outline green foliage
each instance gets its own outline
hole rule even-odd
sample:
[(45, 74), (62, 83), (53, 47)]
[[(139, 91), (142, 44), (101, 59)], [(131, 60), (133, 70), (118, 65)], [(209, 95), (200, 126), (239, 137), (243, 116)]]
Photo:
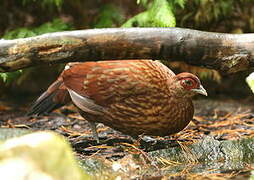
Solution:
[(147, 8), (147, 7), (149, 0), (137, 0), (137, 4), (139, 4)]
[(238, 33), (249, 32), (254, 32), (254, 22), (253, 9), (254, 5), (253, 0), (237, 0), (239, 1), (231, 0), (221, 0), (217, 1), (213, 0), (195, 0), (191, 1), (186, 1), (185, 8), (180, 10), (178, 8), (175, 14), (178, 26), (209, 31), (226, 32)]
[(175, 8), (172, 9), (176, 9), (175, 5), (176, 7), (177, 5), (181, 7), (182, 8), (184, 8), (185, 2), (187, 0), (168, 0), (169, 2), (170, 4), (171, 2), (171, 6)]
[(14, 72), (0, 73), (0, 77), (3, 81), (4, 83), (8, 84), (15, 80), (16, 79), (22, 74), (22, 70), (19, 70)]
[(120, 9), (114, 5), (112, 4), (107, 4), (103, 6), (102, 6), (99, 11), (100, 12), (96, 22), (95, 21), (94, 27), (97, 28), (102, 28), (111, 27), (116, 24), (120, 24), (123, 23), (124, 19), (124, 17)]
[(60, 8), (62, 6), (63, 2), (63, 0), (22, 0), (23, 5), (25, 5), (37, 2), (41, 4), (43, 8), (44, 6), (44, 8), (48, 7), (57, 6), (55, 7)]
[(142, 3), (143, 5), (148, 7), (147, 10), (135, 16), (122, 25), (122, 27), (171, 27), (175, 27), (176, 23), (174, 12), (175, 8), (177, 5), (183, 8), (184, 6), (185, 0), (154, 0), (151, 2), (143, 0), (140, 0), (136, 2), (138, 3)]
[(195, 16), (196, 21), (204, 22), (205, 21), (209, 22), (213, 20), (213, 19), (217, 19), (220, 17), (226, 16), (226, 15), (230, 14), (233, 10), (233, 8), (234, 0), (222, 0), (218, 1), (200, 0), (195, 0), (194, 3), (197, 7), (199, 7), (197, 12)]
[(174, 27), (176, 24), (175, 18), (173, 13), (172, 6), (165, 0), (155, 0), (152, 5), (148, 12), (150, 20), (147, 22), (151, 21), (150, 22), (153, 27)]
[[(187, 0), (167, 0), (170, 5), (174, 11), (176, 8), (176, 6), (181, 6), (179, 7), (184, 8), (185, 2)], [(139, 4), (147, 8), (149, 5), (151, 1), (152, 0), (137, 0), (137, 4)]]
[(36, 35), (34, 31), (30, 30), (27, 28), (19, 28), (17, 29), (16, 29), (12, 31), (8, 32), (5, 34), (4, 34), (3, 38), (6, 39), (15, 39), (29, 37), (34, 36)]
[[(238, 8), (241, 6), (245, 6), (239, 4), (240, 6), (236, 5), (241, 2), (240, 1), (228, 0), (221, 0), (217, 1), (213, 0), (196, 0), (192, 1), (188, 1), (186, 7), (186, 8), (182, 15), (178, 14), (181, 18), (181, 24), (183, 25), (185, 21), (190, 20), (192, 17), (196, 25), (201, 25), (201, 24), (205, 25), (208, 23), (214, 23), (218, 20), (225, 17), (229, 17), (234, 14), (236, 14), (235, 9), (241, 10)], [(243, 1), (246, 3), (246, 0)]]
[[(252, 72), (246, 79), (246, 81), (248, 85), (251, 89), (254, 94), (254, 73)], [(254, 178), (253, 177), (253, 179), (254, 179)]]
[(32, 28), (19, 28), (12, 31), (6, 33), (3, 37), (5, 39), (11, 39), (24, 38), (38, 35), (51, 32), (54, 32), (68, 30), (72, 29), (72, 26), (63, 22), (63, 21), (59, 19), (55, 19), (51, 22), (48, 22), (38, 27)]

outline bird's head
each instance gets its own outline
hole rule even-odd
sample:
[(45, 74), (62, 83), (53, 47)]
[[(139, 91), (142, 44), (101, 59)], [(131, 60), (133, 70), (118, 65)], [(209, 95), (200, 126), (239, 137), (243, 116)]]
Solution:
[(199, 94), (207, 96), (207, 93), (203, 86), (202, 86), (200, 81), (198, 77), (193, 74), (185, 72), (181, 73), (176, 75), (176, 84), (178, 91), (178, 95), (185, 97), (190, 97), (196, 95), (194, 94)]

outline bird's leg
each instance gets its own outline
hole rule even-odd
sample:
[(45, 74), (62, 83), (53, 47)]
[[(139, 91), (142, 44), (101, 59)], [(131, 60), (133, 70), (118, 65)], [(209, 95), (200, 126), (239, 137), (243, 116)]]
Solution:
[(99, 141), (99, 138), (96, 127), (96, 123), (94, 122), (92, 122), (88, 121), (88, 122), (93, 134), (93, 136), (97, 142), (97, 143), (101, 143)]

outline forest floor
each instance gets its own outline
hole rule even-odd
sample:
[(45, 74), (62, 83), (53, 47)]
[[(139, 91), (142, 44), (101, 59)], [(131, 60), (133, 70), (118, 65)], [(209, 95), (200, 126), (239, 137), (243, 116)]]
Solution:
[[(109, 162), (120, 161), (122, 164), (130, 154), (135, 154), (142, 155), (147, 161), (151, 161), (146, 153), (154, 151), (173, 147), (186, 146), (197, 142), (207, 136), (219, 141), (228, 140), (237, 140), (254, 136), (254, 103), (253, 99), (249, 98), (243, 100), (221, 99), (199, 99), (194, 101), (195, 109), (195, 115), (192, 122), (182, 131), (174, 135), (167, 137), (155, 137), (157, 141), (146, 142), (141, 139), (135, 140), (112, 129), (101, 124), (97, 125), (101, 143), (97, 144), (93, 137), (87, 122), (77, 113), (75, 108), (71, 105), (65, 106), (54, 112), (48, 115), (37, 117), (31, 116), (29, 117), (25, 115), (28, 109), (27, 104), (26, 106), (9, 103), (4, 103), (0, 104), (0, 126), (3, 128), (23, 128), (37, 131), (40, 130), (53, 130), (65, 136), (70, 142), (78, 158), (82, 160), (93, 157), (98, 157)], [(217, 179), (232, 178), (239, 179), (239, 177), (248, 179), (250, 172), (254, 167), (251, 163), (241, 169), (224, 172), (217, 171), (206, 175), (203, 172), (201, 175), (193, 174), (187, 178), (184, 173), (173, 175), (176, 179), (200, 179), (204, 178), (213, 179)], [(157, 175), (157, 179), (162, 179), (164, 176)]]

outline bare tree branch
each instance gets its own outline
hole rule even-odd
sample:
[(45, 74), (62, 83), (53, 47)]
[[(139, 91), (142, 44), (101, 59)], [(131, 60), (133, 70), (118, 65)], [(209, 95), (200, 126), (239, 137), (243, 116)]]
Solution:
[(254, 66), (254, 34), (231, 34), (204, 32), (195, 30), (176, 28), (110, 28), (106, 29), (97, 29), (51, 33), (29, 38), (10, 40), (0, 40), (0, 72), (14, 71), (15, 70), (44, 63), (57, 63), (75, 61), (90, 61), (116, 59), (153, 59), (180, 60), (192, 64), (202, 66), (219, 70), (225, 73), (231, 73), (244, 70)]

